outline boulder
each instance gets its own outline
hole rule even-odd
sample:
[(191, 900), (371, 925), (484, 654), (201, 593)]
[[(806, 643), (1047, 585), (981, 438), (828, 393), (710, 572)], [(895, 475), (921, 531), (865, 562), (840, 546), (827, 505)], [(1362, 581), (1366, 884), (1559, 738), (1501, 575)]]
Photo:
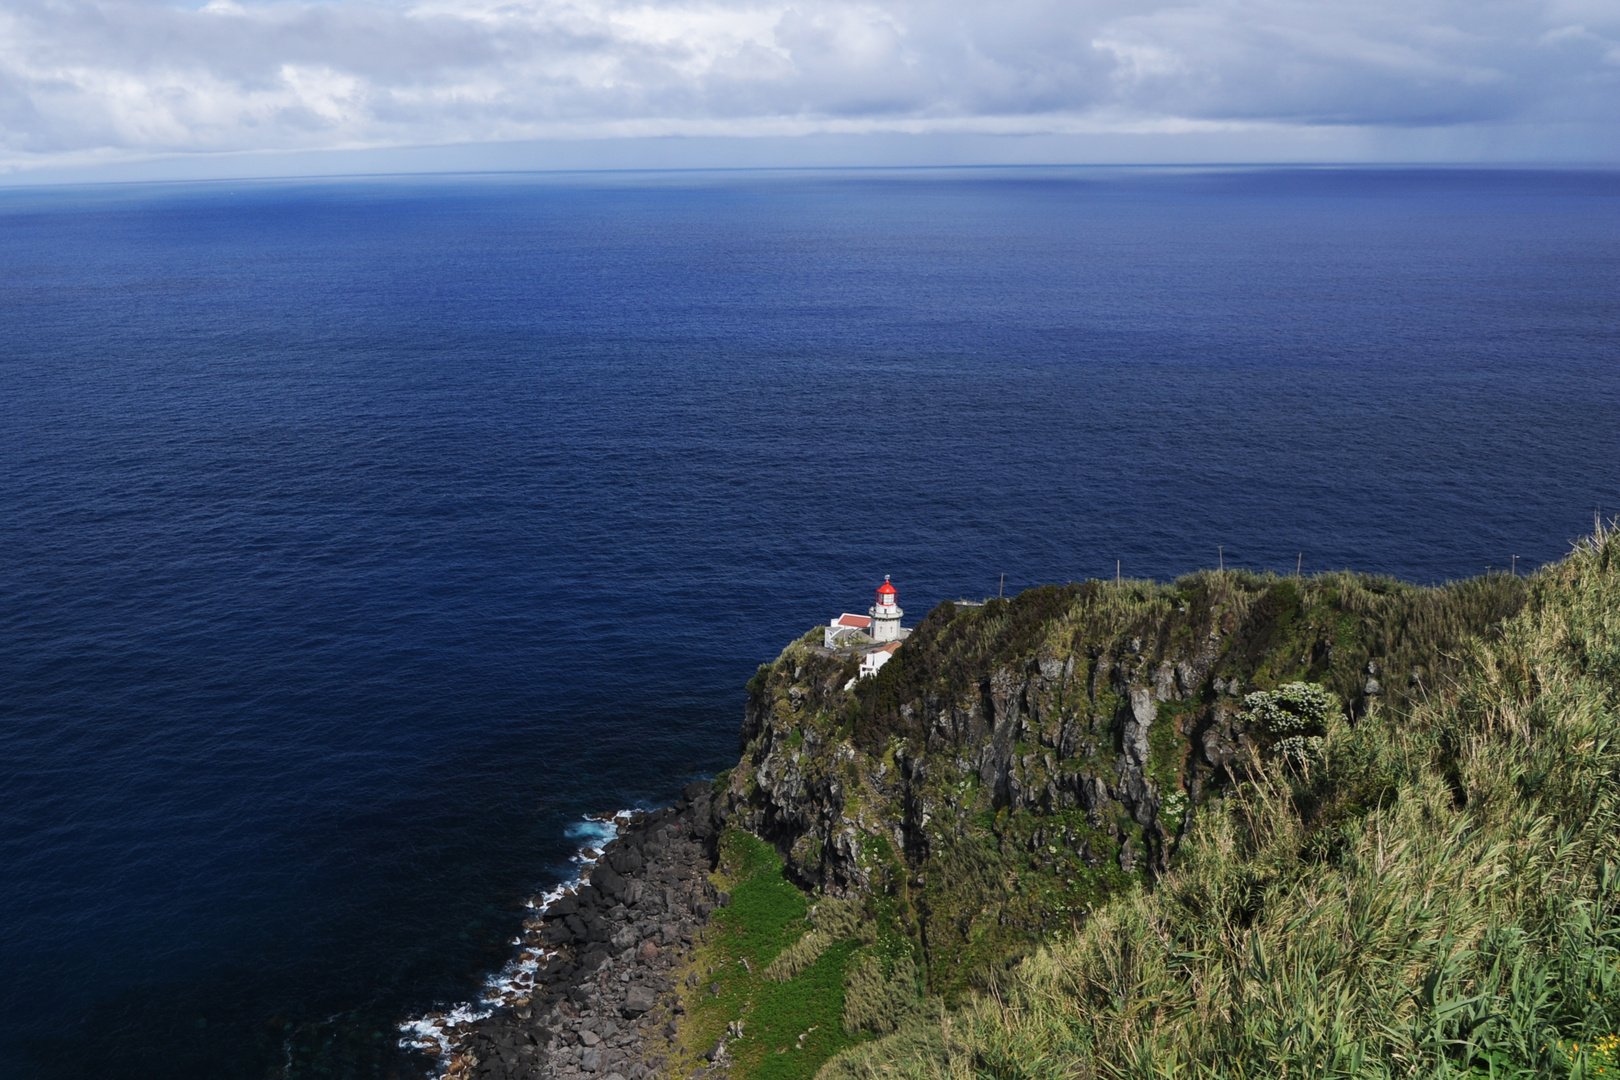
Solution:
[(624, 878), (609, 865), (598, 865), (589, 878), (591, 882), (600, 892), (609, 897), (617, 899), (622, 896), (627, 884)]
[(643, 985), (633, 985), (629, 989), (625, 997), (621, 1010), (627, 1018), (633, 1019), (653, 1009), (657, 1003), (657, 996), (651, 988)]

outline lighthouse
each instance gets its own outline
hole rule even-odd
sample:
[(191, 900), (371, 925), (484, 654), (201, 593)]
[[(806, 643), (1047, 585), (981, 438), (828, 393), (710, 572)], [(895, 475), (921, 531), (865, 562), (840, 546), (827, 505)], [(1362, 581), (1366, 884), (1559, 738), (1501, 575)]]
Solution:
[(874, 642), (881, 643), (900, 640), (901, 636), (900, 622), (904, 611), (896, 604), (897, 592), (885, 574), (885, 580), (876, 592), (876, 604), (870, 609), (871, 623), (869, 634)]

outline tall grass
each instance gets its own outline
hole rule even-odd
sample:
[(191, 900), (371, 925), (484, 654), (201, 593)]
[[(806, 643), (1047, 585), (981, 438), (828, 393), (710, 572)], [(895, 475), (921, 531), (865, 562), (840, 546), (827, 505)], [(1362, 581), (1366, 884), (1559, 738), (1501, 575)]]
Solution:
[[(1100, 907), (1080, 930), (1028, 957), (992, 991), (842, 1055), (823, 1068), (822, 1079), (1043, 1080), (1100, 1077), (1325, 1077), (1609, 1075), (1620, 1018), (1620, 534), (1601, 528), (1568, 557), (1531, 578), (1524, 606), (1488, 637), (1469, 643), (1452, 678), (1397, 706), (1374, 704), (1360, 722), (1329, 724), (1324, 754), (1306, 770), (1256, 760), (1249, 780), (1202, 808), (1183, 841), (1175, 868), (1150, 892), (1136, 890)], [(1347, 599), (1347, 608), (1404, 602), (1393, 589)], [(1480, 604), (1499, 605), (1506, 589), (1481, 587)], [(1414, 612), (1416, 636), (1443, 635)]]
[(942, 603), (922, 620), (904, 646), (874, 679), (860, 680), (848, 702), (854, 742), (870, 752), (879, 752), (892, 737), (915, 738), (922, 734), (922, 718), (972, 699), (995, 666), (1024, 663), (1039, 652), (1058, 657), (1115, 654), (1132, 638), (1157, 657), (1189, 658), (1212, 620), (1224, 626), (1218, 669), (1248, 685), (1270, 688), (1296, 678), (1325, 683), (1349, 703), (1363, 699), (1368, 660), (1376, 660), (1384, 703), (1403, 708), (1435, 691), (1456, 673), (1452, 661), (1462, 644), (1518, 612), (1526, 600), (1526, 579), (1501, 573), (1429, 588), (1344, 571), (1300, 579), (1239, 571), (1201, 571), (1167, 584), (1148, 581), (1099, 582), (1040, 587), (969, 610)]
[(812, 910), (810, 916), (812, 927), (796, 942), (781, 951), (763, 971), (766, 977), (779, 982), (790, 980), (812, 965), (825, 950), (838, 942), (856, 935), (860, 927), (860, 906), (857, 901), (825, 896)]

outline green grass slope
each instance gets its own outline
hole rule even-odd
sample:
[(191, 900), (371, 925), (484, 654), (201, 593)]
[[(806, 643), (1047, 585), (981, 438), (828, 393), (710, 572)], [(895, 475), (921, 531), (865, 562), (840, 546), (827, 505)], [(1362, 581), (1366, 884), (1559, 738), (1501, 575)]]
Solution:
[[(717, 1064), (732, 1075), (757, 1080), (809, 1080), (832, 1055), (877, 1031), (893, 1029), (884, 1013), (891, 996), (882, 976), (910, 963), (909, 945), (879, 919), (864, 918), (862, 905), (831, 898), (809, 898), (783, 875), (783, 860), (768, 844), (741, 830), (728, 830), (721, 838), (719, 863), (712, 881), (731, 898), (717, 913), (682, 974), (679, 992), (685, 1017), (670, 1052), (672, 1075), (687, 1075), (704, 1066), (717, 1043), (725, 1047)], [(914, 965), (903, 1001), (916, 998)]]

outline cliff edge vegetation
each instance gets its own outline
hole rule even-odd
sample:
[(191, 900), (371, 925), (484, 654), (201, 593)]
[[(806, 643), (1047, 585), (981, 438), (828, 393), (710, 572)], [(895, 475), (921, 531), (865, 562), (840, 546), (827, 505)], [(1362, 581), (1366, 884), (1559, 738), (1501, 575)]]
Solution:
[[(775, 914), (729, 914), (684, 983), (692, 1052), (739, 1078), (767, 1073), (840, 1080), (925, 1077), (1603, 1075), (1613, 1072), (1620, 1019), (1620, 637), (1620, 537), (1604, 528), (1531, 578), (1496, 575), (1429, 589), (1347, 573), (1303, 579), (1208, 571), (1169, 584), (1092, 582), (1032, 590), (1005, 602), (935, 608), (881, 673), (847, 690), (854, 663), (801, 638), (750, 682), (739, 766), (716, 781), (726, 885), (779, 889)], [(783, 1008), (797, 979), (813, 979), (814, 1032), (788, 1032), (806, 1008)], [(760, 1047), (753, 1002), (779, 1002)], [(738, 932), (761, 946), (741, 956)]]

